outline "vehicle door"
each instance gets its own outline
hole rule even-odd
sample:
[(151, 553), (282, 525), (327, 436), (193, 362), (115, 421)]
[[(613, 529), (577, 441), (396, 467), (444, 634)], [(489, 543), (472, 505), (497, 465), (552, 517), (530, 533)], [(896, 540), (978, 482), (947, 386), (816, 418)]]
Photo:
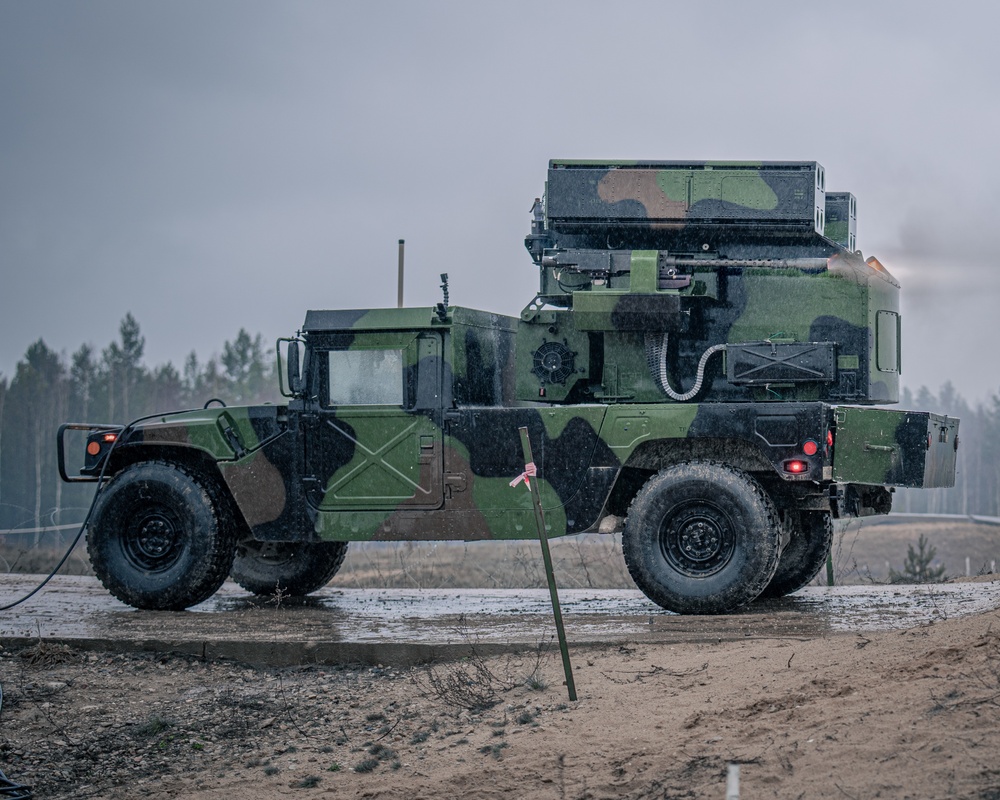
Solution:
[(441, 339), (434, 332), (364, 332), (321, 337), (312, 351), (309, 369), (313, 378), (315, 412), (305, 434), (306, 493), (311, 505), (319, 511), (440, 508), (443, 501), (443, 446), (441, 422)]

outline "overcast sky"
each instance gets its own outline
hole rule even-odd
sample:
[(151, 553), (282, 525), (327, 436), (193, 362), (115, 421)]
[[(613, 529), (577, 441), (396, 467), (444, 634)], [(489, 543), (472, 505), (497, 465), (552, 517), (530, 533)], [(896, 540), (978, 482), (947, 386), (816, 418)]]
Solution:
[(407, 304), (431, 304), (439, 300), (438, 273), (450, 273), (452, 303), (516, 315), (535, 293), (538, 273), (523, 248), (532, 199), (541, 193), (549, 158), (817, 160), (826, 168), (828, 190), (852, 191), (858, 199), (858, 247), (881, 260), (903, 283), (903, 384), (936, 389), (949, 378), (969, 401), (1000, 392), (1000, 269), (993, 254), (1000, 215), (1000, 67), (996, 37), (1000, 14), (995, 4), (896, 3), (550, 2), (187, 2), (0, 0), (0, 373), (10, 377), (29, 344), (39, 338), (68, 356), (86, 341), (100, 350), (116, 337), (121, 317), (131, 311), (145, 333), (147, 364), (181, 363), (193, 349), (204, 362), (243, 327), (271, 341), (300, 327), (306, 309), (395, 305), (397, 239), (406, 238)]

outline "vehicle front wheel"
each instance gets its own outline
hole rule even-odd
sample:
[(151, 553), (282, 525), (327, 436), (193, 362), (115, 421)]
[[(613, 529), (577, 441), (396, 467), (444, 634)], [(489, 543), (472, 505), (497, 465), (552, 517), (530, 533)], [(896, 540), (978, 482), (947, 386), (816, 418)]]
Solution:
[(329, 582), (343, 564), (348, 546), (347, 542), (272, 543), (249, 540), (239, 544), (231, 570), (231, 577), (244, 589), (258, 595), (266, 595), (279, 592), (283, 595), (304, 596), (320, 588)]
[(145, 462), (132, 465), (115, 475), (98, 496), (87, 531), (87, 549), (96, 574), (112, 596), (139, 609), (181, 610), (206, 600), (220, 587), (229, 571), (234, 555), (233, 529), (221, 503), (216, 499), (207, 481), (181, 465), (161, 462)]
[(754, 600), (769, 583), (779, 562), (780, 534), (775, 506), (757, 482), (751, 476), (726, 465), (710, 462), (688, 462), (666, 468), (650, 479), (635, 497), (628, 512), (623, 533), (623, 551), (628, 570), (640, 590), (665, 609), (679, 613), (700, 614), (722, 614), (738, 609)]

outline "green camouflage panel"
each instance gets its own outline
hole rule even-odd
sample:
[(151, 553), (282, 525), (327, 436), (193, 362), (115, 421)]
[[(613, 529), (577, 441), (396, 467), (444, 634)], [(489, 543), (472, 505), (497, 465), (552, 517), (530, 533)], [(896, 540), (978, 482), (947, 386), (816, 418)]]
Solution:
[(824, 169), (814, 162), (620, 162), (614, 165), (574, 161), (552, 161), (549, 167), (547, 189), (547, 212), (550, 222), (568, 225), (600, 220), (625, 224), (637, 222), (654, 226), (664, 226), (678, 223), (729, 222), (751, 219), (758, 224), (822, 232), (824, 211)]
[(205, 409), (175, 413), (144, 420), (129, 439), (130, 443), (142, 443), (152, 447), (189, 446), (202, 450), (217, 460), (231, 459), (236, 454), (256, 449), (268, 435), (267, 427), (255, 426), (255, 419), (264, 418), (273, 423), (274, 412), (260, 414), (261, 408), (240, 407), (228, 408), (213, 407)]
[(954, 486), (958, 439), (958, 419), (926, 412), (840, 407), (835, 410), (836, 438), (833, 463), (833, 479), (839, 482), (927, 488)]

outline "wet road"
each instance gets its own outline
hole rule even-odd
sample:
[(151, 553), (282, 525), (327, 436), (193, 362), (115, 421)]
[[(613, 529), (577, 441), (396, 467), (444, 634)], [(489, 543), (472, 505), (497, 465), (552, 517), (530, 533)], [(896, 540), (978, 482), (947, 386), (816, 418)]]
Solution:
[[(186, 612), (140, 612), (113, 599), (93, 577), (57, 577), (40, 593), (16, 609), (0, 613), (0, 643), (13, 644), (42, 639), (96, 650), (178, 652), (267, 664), (348, 663), (406, 664), (466, 654), (472, 647), (489, 652), (552, 641), (555, 635), (548, 590), (362, 590), (328, 587), (303, 601), (283, 604), (250, 596), (229, 582), (210, 600)], [(561, 590), (560, 597), (567, 634), (571, 647), (627, 643), (674, 643), (736, 640), (750, 637), (807, 639), (839, 632), (860, 632), (904, 627), (1000, 608), (1000, 579), (935, 585), (810, 587), (782, 600), (758, 602), (742, 613), (711, 617), (679, 616), (662, 611), (636, 590)], [(0, 602), (16, 598), (38, 584), (35, 576), (4, 576)]]

